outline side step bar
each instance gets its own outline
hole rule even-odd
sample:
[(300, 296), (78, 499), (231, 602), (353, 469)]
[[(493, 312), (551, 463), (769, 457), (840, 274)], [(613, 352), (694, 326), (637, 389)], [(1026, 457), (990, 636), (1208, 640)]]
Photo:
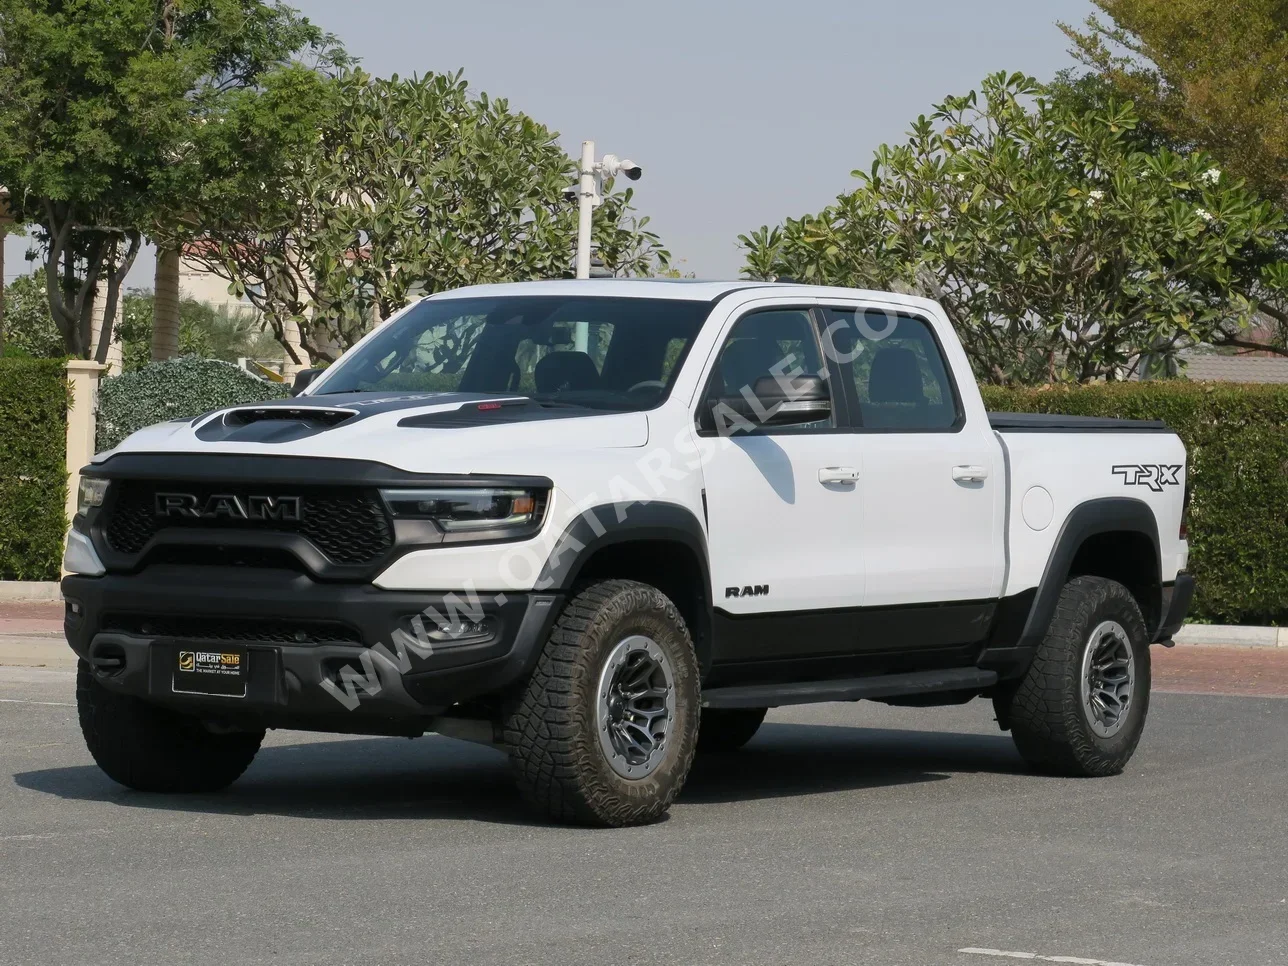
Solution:
[(752, 708), (904, 696), (925, 693), (989, 688), (999, 680), (996, 672), (974, 668), (961, 668), (874, 676), (858, 678), (776, 684), (732, 686), (703, 690), (702, 707), (717, 708)]

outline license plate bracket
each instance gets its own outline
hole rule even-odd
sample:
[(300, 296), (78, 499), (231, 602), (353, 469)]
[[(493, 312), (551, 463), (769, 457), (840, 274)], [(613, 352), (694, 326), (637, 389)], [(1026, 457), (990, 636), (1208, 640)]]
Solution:
[(172, 650), (172, 688), (173, 692), (237, 698), (246, 697), (249, 674), (249, 653), (245, 648), (185, 646)]

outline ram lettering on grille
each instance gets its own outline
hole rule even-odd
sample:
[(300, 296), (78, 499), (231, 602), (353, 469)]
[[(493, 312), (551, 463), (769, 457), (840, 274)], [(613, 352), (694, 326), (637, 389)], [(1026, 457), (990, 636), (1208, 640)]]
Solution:
[(156, 499), (156, 515), (216, 519), (223, 518), (253, 521), (266, 520), (300, 521), (302, 517), (302, 500), (296, 496), (283, 496), (279, 497), (251, 495), (244, 499), (234, 494), (213, 494), (203, 502), (191, 494), (157, 492)]

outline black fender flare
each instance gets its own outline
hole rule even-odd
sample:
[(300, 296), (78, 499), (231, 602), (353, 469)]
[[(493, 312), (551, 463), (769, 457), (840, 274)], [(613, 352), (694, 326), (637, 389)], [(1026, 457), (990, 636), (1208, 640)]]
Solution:
[(705, 529), (695, 514), (686, 507), (672, 502), (602, 504), (581, 511), (558, 538), (537, 579), (536, 586), (544, 592), (571, 589), (587, 561), (598, 551), (612, 545), (635, 541), (668, 541), (683, 544), (691, 550), (697, 558), (705, 584), (706, 597), (710, 600), (710, 576)]
[(666, 502), (600, 504), (582, 511), (568, 525), (556, 541), (538, 576), (535, 587), (541, 593), (567, 592), (573, 588), (585, 566), (596, 553), (608, 547), (637, 541), (668, 542), (684, 546), (694, 555), (701, 575), (700, 597), (702, 626), (693, 628), (699, 649), (699, 659), (704, 666), (710, 649), (713, 598), (705, 527), (694, 512), (683, 505)]
[[(1156, 517), (1148, 504), (1135, 498), (1115, 497), (1089, 500), (1075, 507), (1066, 518), (1050, 554), (1018, 642), (1019, 647), (1033, 649), (1041, 642), (1053, 617), (1058, 600), (1078, 551), (1087, 538), (1103, 533), (1124, 531), (1142, 533), (1152, 541), (1156, 565), (1161, 567), (1161, 551)], [(1161, 572), (1154, 582), (1160, 584)]]

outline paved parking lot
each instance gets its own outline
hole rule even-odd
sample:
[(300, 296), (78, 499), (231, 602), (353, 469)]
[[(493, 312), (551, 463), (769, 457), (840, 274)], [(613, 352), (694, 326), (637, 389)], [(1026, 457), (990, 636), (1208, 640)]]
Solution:
[(1279, 966), (1288, 960), (1288, 772), (1288, 702), (1281, 698), (1157, 694), (1145, 740), (1127, 774), (1110, 780), (1078, 781), (1028, 776), (982, 701), (956, 709), (904, 710), (871, 705), (830, 705), (779, 711), (744, 753), (701, 763), (667, 822), (621, 832), (553, 828), (532, 822), (512, 792), (503, 758), (490, 750), (439, 738), (408, 741), (275, 733), (243, 780), (223, 795), (173, 800), (125, 791), (94, 769), (76, 727), (71, 675), (64, 671), (3, 668), (0, 679), (0, 963), (277, 964), (549, 963), (553, 964), (846, 963), (891, 966), (985, 966), (1009, 959), (958, 950), (979, 949), (1152, 966), (1224, 964)]

